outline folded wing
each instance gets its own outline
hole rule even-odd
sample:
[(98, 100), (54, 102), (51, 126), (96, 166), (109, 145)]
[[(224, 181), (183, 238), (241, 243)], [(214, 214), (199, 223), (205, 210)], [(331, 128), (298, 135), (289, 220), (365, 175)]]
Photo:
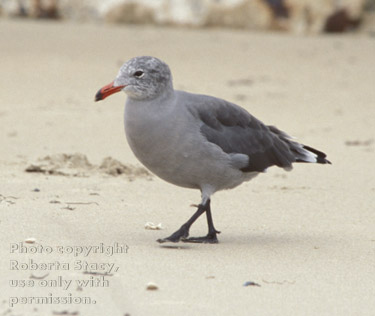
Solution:
[(325, 154), (313, 148), (298, 143), (294, 141), (285, 133), (273, 126), (267, 126), (239, 106), (222, 100), (207, 96), (200, 102), (193, 107), (195, 114), (200, 120), (200, 130), (203, 136), (210, 142), (220, 147), (224, 152), (230, 154), (235, 153), (246, 154), (249, 158), (248, 165), (240, 169), (245, 172), (262, 172), (271, 166), (276, 166), (287, 169), (291, 169), (293, 162), (331, 163), (325, 159)]

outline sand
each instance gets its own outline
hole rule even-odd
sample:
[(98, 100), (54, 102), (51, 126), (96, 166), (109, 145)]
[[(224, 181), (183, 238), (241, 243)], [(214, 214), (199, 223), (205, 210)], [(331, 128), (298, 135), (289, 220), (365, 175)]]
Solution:
[[(327, 36), (306, 38), (280, 34), (217, 30), (193, 30), (162, 28), (0, 20), (0, 135), (1, 153), (0, 160), (1, 300), (0, 312), (9, 315), (345, 315), (374, 315), (375, 305), (375, 70), (375, 39), (362, 35)], [(196, 211), (189, 205), (200, 202), (199, 192), (173, 186), (153, 176), (146, 176), (127, 144), (123, 131), (123, 106), (126, 95), (118, 94), (100, 103), (94, 103), (94, 95), (99, 88), (113, 80), (121, 63), (136, 55), (153, 55), (166, 61), (173, 69), (175, 88), (218, 96), (239, 104), (266, 123), (275, 125), (305, 143), (327, 153), (332, 165), (298, 164), (290, 174), (276, 168), (233, 190), (214, 194), (212, 204), (215, 227), (221, 231), (217, 245), (179, 244), (174, 247), (163, 247), (155, 241), (172, 233)], [(67, 165), (57, 167), (61, 172), (25, 172), (27, 168), (46, 157), (62, 155), (85, 158), (77, 165), (68, 159)], [(99, 172), (98, 167), (106, 156), (116, 160), (131, 170), (139, 170), (131, 175)], [(191, 235), (206, 234), (206, 223), (203, 217), (192, 228)], [(146, 222), (161, 223), (162, 230), (145, 230)]]

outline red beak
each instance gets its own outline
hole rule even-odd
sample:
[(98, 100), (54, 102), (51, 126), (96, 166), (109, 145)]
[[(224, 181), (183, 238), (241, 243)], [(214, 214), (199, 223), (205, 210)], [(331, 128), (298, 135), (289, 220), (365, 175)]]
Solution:
[(114, 82), (111, 82), (111, 83), (103, 87), (96, 93), (95, 97), (95, 101), (99, 101), (104, 99), (110, 95), (117, 92), (121, 91), (125, 86), (124, 85), (120, 86), (114, 87)]

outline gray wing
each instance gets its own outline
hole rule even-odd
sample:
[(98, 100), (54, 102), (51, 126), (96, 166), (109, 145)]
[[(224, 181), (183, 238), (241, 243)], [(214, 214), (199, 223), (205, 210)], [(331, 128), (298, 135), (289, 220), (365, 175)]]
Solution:
[(303, 152), (302, 145), (290, 141), (288, 135), (274, 127), (265, 125), (241, 107), (223, 100), (207, 96), (199, 96), (199, 97), (192, 108), (195, 115), (201, 122), (200, 127), (201, 133), (208, 141), (217, 145), (226, 153), (238, 153), (247, 155), (249, 159), (248, 165), (240, 170), (247, 172), (261, 172), (271, 166), (275, 165), (284, 168), (291, 168), (292, 163), (298, 161), (298, 151)]

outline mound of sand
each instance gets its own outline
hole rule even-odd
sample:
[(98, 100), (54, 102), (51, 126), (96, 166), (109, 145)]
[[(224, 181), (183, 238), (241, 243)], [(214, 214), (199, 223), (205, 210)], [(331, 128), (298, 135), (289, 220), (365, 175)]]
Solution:
[(63, 153), (59, 154), (50, 155), (38, 159), (37, 162), (31, 164), (24, 170), (27, 172), (41, 173), (51, 175), (82, 177), (87, 177), (93, 174), (102, 173), (112, 176), (126, 176), (130, 182), (131, 181), (137, 178), (142, 178), (151, 179), (152, 175), (144, 168), (130, 165), (126, 165), (117, 160), (110, 157), (105, 158), (100, 165), (95, 165), (89, 162), (88, 158), (83, 154), (78, 153), (72, 154), (66, 154)]
[(129, 165), (125, 165), (123, 164), (119, 161), (110, 157), (105, 157), (99, 167), (100, 171), (112, 176), (118, 176), (123, 175), (129, 178), (129, 180), (133, 180), (136, 178), (142, 178), (151, 179), (152, 175), (145, 168), (141, 167), (137, 167)]

